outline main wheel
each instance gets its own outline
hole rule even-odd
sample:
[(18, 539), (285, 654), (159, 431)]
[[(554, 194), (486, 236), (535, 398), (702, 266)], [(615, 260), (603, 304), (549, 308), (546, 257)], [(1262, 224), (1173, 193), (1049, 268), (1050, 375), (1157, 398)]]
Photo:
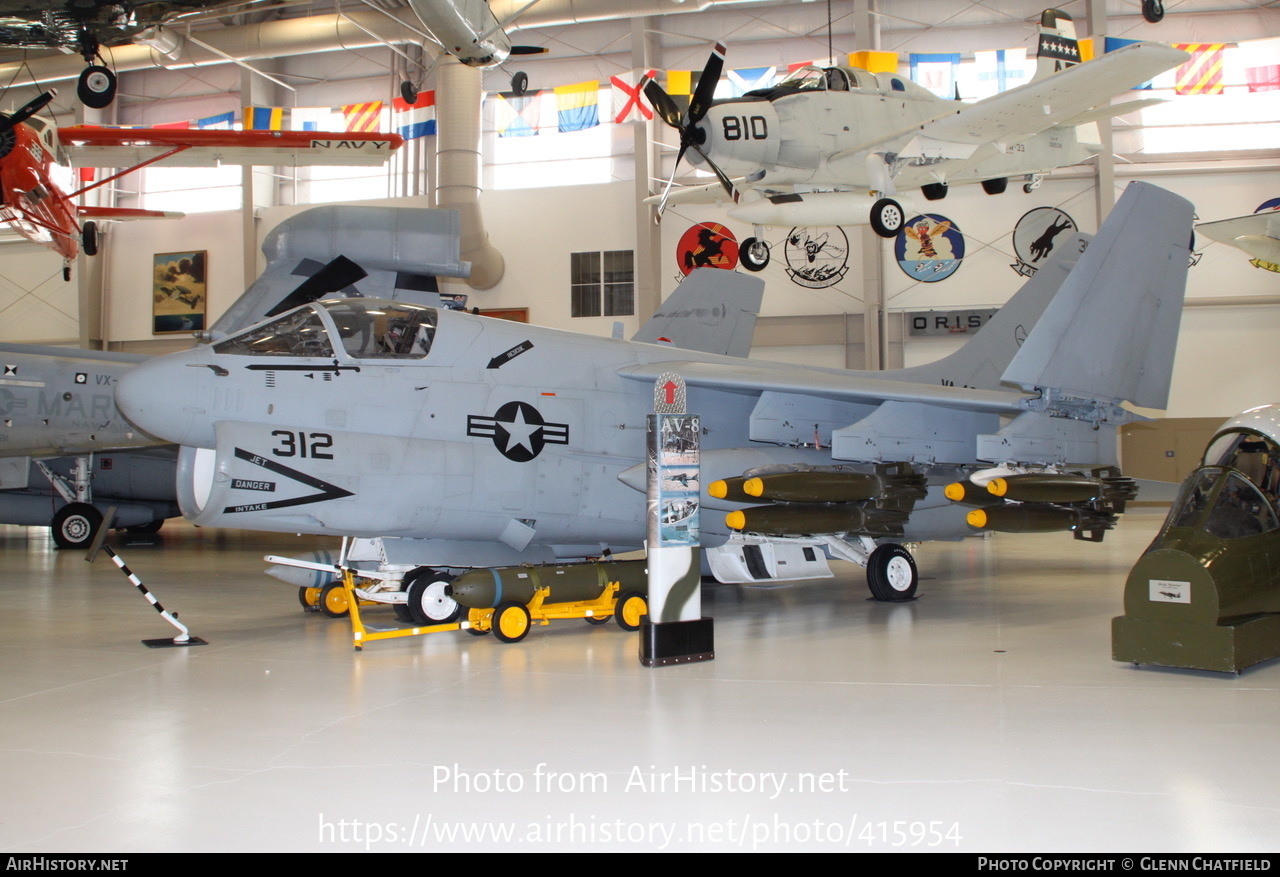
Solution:
[(901, 545), (894, 543), (887, 543), (876, 548), (870, 556), (866, 570), (868, 585), (873, 597), (877, 600), (889, 602), (904, 602), (913, 599), (918, 587), (918, 573), (914, 560), (909, 552)]
[(99, 65), (89, 65), (80, 75), (77, 86), (77, 96), (85, 106), (96, 109), (101, 109), (110, 105), (116, 95), (117, 85), (116, 75), (107, 67)]
[(982, 181), (981, 185), (985, 193), (989, 195), (998, 195), (1003, 193), (1007, 190), (1008, 181), (1008, 177), (1001, 177)]
[(505, 643), (513, 643), (521, 641), (528, 634), (531, 624), (531, 617), (526, 605), (513, 601), (507, 601), (496, 607), (494, 613), (492, 630), (497, 639)]
[(350, 606), (346, 590), (341, 582), (333, 582), (323, 587), (321, 591), (319, 604), (323, 613), (330, 618), (340, 618), (345, 617), (349, 614)]
[(51, 522), (51, 535), (56, 545), (61, 548), (84, 548), (90, 544), (102, 523), (102, 514), (94, 507), (86, 503), (71, 503), (58, 510)]
[(870, 215), (870, 224), (874, 232), (879, 236), (886, 238), (896, 237), (904, 222), (904, 216), (901, 206), (894, 200), (887, 198), (881, 198), (873, 204)]
[(411, 81), (406, 80), (401, 82), (400, 87), (400, 95), (406, 104), (412, 106), (418, 101), (419, 94), (415, 86)]
[(526, 72), (518, 71), (511, 77), (511, 88), (513, 93), (517, 96), (522, 96), (527, 93), (529, 84), (529, 78)]
[(84, 223), (81, 230), (81, 244), (84, 254), (88, 256), (97, 256), (99, 248), (99, 240), (96, 222), (91, 220)]
[(448, 624), (456, 621), (462, 611), (462, 607), (446, 592), (451, 579), (428, 567), (420, 567), (411, 571), (404, 579), (404, 589), (408, 594), (407, 605), (408, 612), (412, 622), (422, 625)]
[(619, 627), (627, 631), (634, 631), (640, 629), (642, 617), (648, 614), (647, 601), (644, 595), (637, 591), (629, 591), (622, 594), (617, 600), (614, 616)]
[(939, 182), (923, 185), (921, 188), (922, 193), (927, 200), (932, 201), (942, 200), (948, 193), (949, 189), (947, 183), (943, 182)]
[(764, 269), (770, 261), (770, 252), (768, 243), (752, 236), (743, 240), (739, 247), (739, 260), (743, 267), (752, 272), (758, 272)]
[(1143, 0), (1142, 5), (1142, 14), (1145, 20), (1150, 23), (1159, 23), (1163, 18), (1165, 14), (1164, 4), (1159, 0)]

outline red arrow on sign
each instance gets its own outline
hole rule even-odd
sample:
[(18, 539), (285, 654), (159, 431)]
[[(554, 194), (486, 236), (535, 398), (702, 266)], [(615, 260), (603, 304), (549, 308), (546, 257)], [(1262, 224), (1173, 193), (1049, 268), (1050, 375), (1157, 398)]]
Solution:
[(669, 381), (662, 386), (662, 388), (665, 392), (665, 404), (674, 404), (675, 400), (675, 394), (678, 386), (674, 381)]

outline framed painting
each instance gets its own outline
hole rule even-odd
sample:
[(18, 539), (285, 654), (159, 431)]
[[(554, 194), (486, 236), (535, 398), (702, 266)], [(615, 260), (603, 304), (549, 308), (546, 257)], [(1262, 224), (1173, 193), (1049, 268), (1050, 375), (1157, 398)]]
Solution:
[(206, 326), (207, 300), (207, 251), (188, 251), (184, 252), (157, 254), (153, 255), (153, 335), (203, 331)]

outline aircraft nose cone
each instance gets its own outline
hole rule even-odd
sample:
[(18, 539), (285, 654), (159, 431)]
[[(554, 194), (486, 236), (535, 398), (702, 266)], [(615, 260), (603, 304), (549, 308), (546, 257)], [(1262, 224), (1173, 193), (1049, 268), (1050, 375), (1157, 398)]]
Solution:
[(115, 392), (116, 404), (124, 415), (135, 425), (149, 434), (165, 441), (200, 447), (214, 447), (212, 422), (200, 416), (205, 413), (203, 403), (205, 375), (214, 376), (212, 371), (190, 362), (197, 350), (158, 358), (137, 365), (121, 378)]

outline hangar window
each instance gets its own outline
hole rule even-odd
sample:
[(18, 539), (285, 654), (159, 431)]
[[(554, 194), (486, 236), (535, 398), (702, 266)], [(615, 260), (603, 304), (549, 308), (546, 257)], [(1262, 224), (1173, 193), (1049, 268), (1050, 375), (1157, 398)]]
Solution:
[(629, 250), (571, 253), (571, 317), (612, 316), (629, 316), (634, 314), (634, 252)]

